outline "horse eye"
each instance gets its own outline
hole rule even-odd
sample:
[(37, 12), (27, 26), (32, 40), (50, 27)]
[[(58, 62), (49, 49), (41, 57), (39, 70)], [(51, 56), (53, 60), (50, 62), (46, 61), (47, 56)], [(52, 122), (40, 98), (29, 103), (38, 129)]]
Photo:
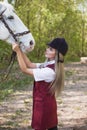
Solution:
[(10, 20), (14, 19), (14, 17), (12, 16), (8, 16), (9, 21)]

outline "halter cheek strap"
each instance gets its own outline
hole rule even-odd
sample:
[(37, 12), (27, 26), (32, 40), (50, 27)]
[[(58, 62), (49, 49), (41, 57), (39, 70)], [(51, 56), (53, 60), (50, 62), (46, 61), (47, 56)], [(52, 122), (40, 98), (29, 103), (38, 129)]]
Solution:
[(17, 43), (18, 41), (17, 37), (19, 37), (27, 34), (31, 32), (29, 31), (30, 30), (19, 33), (14, 34), (13, 32), (6, 22), (3, 16), (3, 14), (6, 10), (6, 9), (3, 11), (2, 12), (0, 15), (0, 19), (4, 24), (6, 28), (7, 28), (9, 32)]
[(31, 32), (29, 31), (25, 31), (21, 33), (16, 33), (15, 35), (8, 25), (2, 16), (1, 15), (0, 19), (4, 24), (6, 28), (7, 28), (9, 32), (13, 37), (16, 42), (18, 42), (17, 37), (25, 35)]
[(3, 18), (2, 15), (6, 10), (6, 9), (2, 11), (0, 15), (0, 20)]

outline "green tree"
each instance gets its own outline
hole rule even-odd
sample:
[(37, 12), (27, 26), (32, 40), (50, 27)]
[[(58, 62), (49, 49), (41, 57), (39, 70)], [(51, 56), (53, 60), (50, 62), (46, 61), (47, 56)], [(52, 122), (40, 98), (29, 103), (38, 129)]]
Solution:
[[(82, 5), (83, 9), (86, 8), (87, 4), (86, 0), (75, 0), (77, 1), (71, 0), (48, 0), (15, 0), (15, 2), (14, 6), (17, 13), (24, 23), (31, 31), (35, 39), (36, 43), (36, 45), (34, 51), (32, 51), (30, 56), (31, 58), (32, 59), (37, 60), (36, 56), (37, 58), (41, 60), (44, 60), (44, 56), (43, 54), (47, 43), (55, 37), (64, 37), (68, 43), (69, 45), (69, 49), (67, 57), (66, 56), (67, 60), (75, 60), (79, 59), (80, 56), (86, 56), (87, 54), (87, 44), (86, 46), (87, 41), (86, 37), (87, 21), (87, 17), (86, 12), (83, 12), (81, 8)], [(11, 3), (11, 0), (10, 1)]]

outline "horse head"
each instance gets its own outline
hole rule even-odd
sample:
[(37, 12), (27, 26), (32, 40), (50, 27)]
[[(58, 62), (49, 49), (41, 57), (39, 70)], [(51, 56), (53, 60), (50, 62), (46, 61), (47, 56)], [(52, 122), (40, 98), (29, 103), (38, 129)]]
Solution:
[(12, 43), (16, 42), (21, 45), (20, 46), (20, 47), (23, 52), (31, 51), (34, 47), (35, 43), (35, 41), (31, 33), (28, 29), (23, 23), (20, 18), (19, 18), (15, 12), (15, 11), (12, 5), (7, 2), (9, 1), (5, 0), (2, 2), (0, 2), (0, 39), (5, 41), (10, 44), (14, 44)]

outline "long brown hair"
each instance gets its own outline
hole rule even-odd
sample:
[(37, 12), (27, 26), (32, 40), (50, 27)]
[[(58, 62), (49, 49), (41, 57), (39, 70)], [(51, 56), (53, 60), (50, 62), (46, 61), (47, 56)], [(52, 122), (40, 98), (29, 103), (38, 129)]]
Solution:
[[(58, 60), (63, 61), (63, 55), (61, 53), (58, 54), (58, 51), (56, 52), (56, 56), (55, 56), (55, 73), (56, 73), (55, 80), (51, 83), (51, 88), (50, 89), (51, 89), (51, 92), (52, 94), (56, 94), (56, 96), (60, 95), (61, 91), (63, 90), (64, 87), (64, 63), (63, 62), (58, 62)], [(59, 56), (58, 55), (59, 55)], [(58, 59), (59, 58), (59, 59)]]

